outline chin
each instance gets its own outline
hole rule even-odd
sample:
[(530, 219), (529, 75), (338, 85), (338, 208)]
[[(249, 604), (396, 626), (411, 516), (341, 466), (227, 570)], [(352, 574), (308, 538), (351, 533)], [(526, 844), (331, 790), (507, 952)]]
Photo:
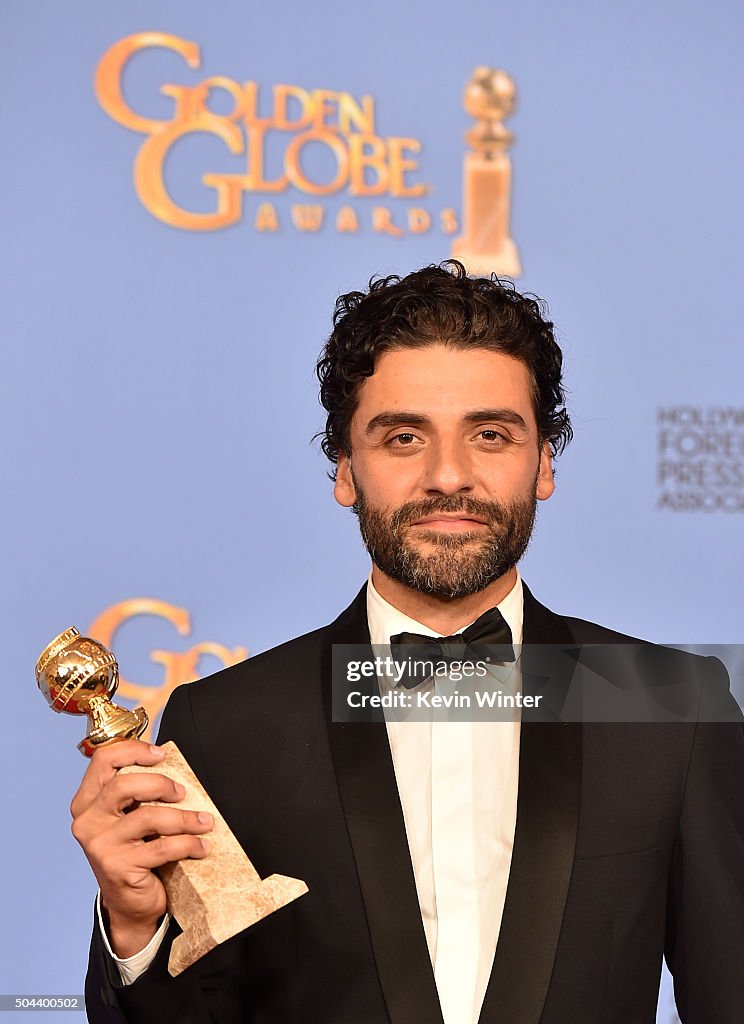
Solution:
[[(469, 544), (484, 544), (484, 538), (476, 532), (463, 532), (447, 531), (441, 532), (433, 530), (421, 532), (417, 540), (419, 544), (429, 547), (452, 549)], [(416, 541), (409, 541), (412, 547), (416, 548)]]

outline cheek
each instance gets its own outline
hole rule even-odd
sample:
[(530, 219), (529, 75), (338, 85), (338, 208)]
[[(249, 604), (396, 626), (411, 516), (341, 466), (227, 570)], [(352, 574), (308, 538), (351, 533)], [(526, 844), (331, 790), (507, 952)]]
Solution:
[(531, 492), (534, 488), (539, 469), (539, 461), (536, 459), (529, 461), (523, 458), (511, 458), (506, 453), (502, 456), (486, 456), (479, 463), (477, 467), (477, 475), (482, 483), (490, 490), (503, 493), (509, 491), (516, 495)]
[(381, 510), (395, 504), (395, 481), (388, 475), (375, 472), (356, 473), (358, 491), (363, 493), (364, 498), (369, 506)]
[(411, 463), (407, 464), (407, 460), (400, 460), (391, 465), (369, 467), (369, 471), (365, 475), (363, 480), (359, 480), (360, 485), (371, 500), (379, 506), (393, 507), (416, 496), (417, 487), (421, 472)]
[(418, 481), (420, 474), (411, 474), (409, 470), (401, 465), (388, 466), (384, 468), (367, 466), (363, 472), (355, 467), (354, 472), (357, 483), (357, 488), (363, 495), (368, 506), (384, 513), (391, 513), (408, 502), (423, 498), (425, 493)]

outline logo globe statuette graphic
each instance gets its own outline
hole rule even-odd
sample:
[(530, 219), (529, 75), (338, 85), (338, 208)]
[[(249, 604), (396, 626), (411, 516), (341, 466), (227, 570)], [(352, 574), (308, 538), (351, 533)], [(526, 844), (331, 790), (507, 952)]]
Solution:
[(77, 748), (89, 758), (98, 746), (111, 741), (139, 737), (148, 726), (148, 717), (144, 709), (140, 707), (132, 711), (114, 704), (111, 699), (116, 691), (119, 679), (118, 666), (114, 655), (98, 642), (90, 638), (82, 637), (76, 627), (70, 627), (49, 643), (38, 659), (35, 672), (38, 686), (51, 708), (57, 712), (88, 716), (88, 732)]

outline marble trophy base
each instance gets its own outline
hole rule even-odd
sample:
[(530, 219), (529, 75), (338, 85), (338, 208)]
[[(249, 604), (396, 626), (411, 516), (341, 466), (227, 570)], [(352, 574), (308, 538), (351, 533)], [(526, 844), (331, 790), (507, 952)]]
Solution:
[(166, 775), (184, 786), (187, 793), (180, 802), (161, 805), (197, 811), (208, 811), (214, 816), (214, 829), (206, 835), (212, 845), (205, 859), (187, 859), (166, 865), (157, 870), (166, 890), (169, 910), (184, 931), (172, 943), (168, 966), (169, 973), (175, 977), (212, 949), (308, 891), (307, 885), (299, 879), (275, 874), (262, 880), (244, 851), (174, 743), (168, 742), (161, 746), (167, 755), (159, 764), (151, 767), (127, 766), (121, 772), (153, 772)]

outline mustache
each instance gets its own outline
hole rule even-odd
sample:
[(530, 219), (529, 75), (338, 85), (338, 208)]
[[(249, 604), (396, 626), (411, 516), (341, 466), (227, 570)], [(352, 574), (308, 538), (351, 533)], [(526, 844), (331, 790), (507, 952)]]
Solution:
[(407, 502), (396, 510), (391, 517), (390, 528), (395, 533), (421, 518), (439, 513), (462, 513), (482, 519), (489, 525), (500, 523), (504, 520), (507, 511), (504, 505), (498, 502), (453, 495), (449, 497), (443, 496)]

